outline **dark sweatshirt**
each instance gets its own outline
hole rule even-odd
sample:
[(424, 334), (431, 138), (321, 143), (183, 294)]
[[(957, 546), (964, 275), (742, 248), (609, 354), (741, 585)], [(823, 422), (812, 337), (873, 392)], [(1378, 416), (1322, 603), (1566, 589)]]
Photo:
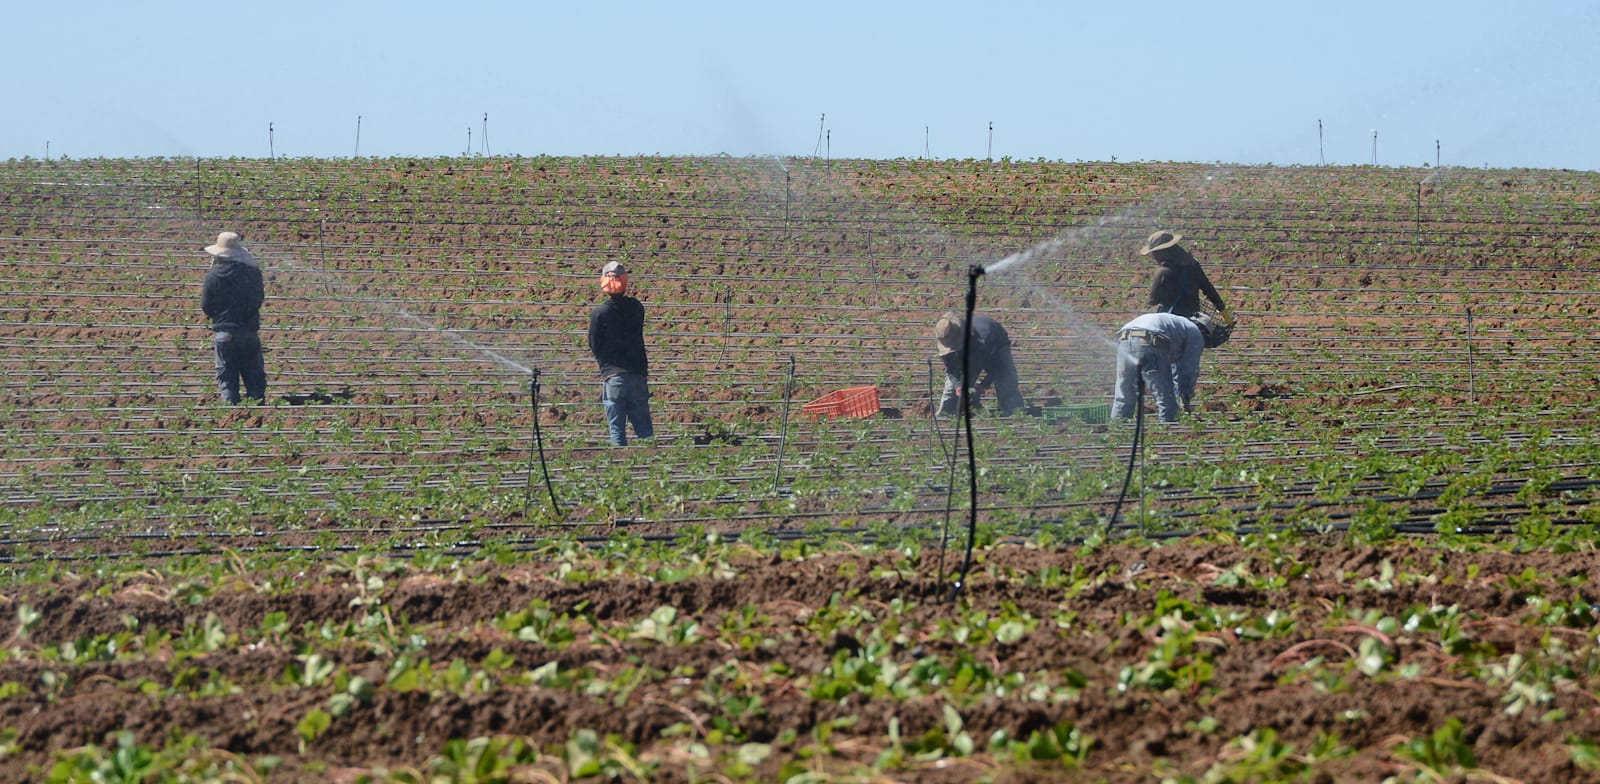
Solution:
[(1148, 303), (1160, 310), (1182, 316), (1192, 316), (1199, 312), (1199, 296), (1202, 292), (1219, 311), (1226, 309), (1221, 297), (1199, 263), (1185, 251), (1181, 256), (1170, 260), (1163, 259), (1153, 278)]
[(591, 311), (588, 335), (588, 344), (599, 365), (602, 380), (621, 373), (648, 375), (648, 362), (643, 333), (645, 314), (643, 305), (638, 299), (625, 295), (615, 295)]
[(211, 319), (213, 330), (219, 332), (255, 332), (259, 330), (259, 312), (264, 300), (264, 280), (259, 267), (216, 257), (204, 280), (201, 301), (202, 311)]
[[(1002, 325), (993, 318), (982, 315), (974, 315), (972, 323), (972, 343), (974, 350), (971, 370), (975, 377), (978, 373), (991, 368), (992, 363), (1002, 356), (1002, 350), (1010, 347), (1009, 335)], [(963, 351), (958, 350), (942, 356), (943, 363), (948, 374), (959, 377), (962, 373)], [(1003, 356), (1009, 356), (1008, 352)]]

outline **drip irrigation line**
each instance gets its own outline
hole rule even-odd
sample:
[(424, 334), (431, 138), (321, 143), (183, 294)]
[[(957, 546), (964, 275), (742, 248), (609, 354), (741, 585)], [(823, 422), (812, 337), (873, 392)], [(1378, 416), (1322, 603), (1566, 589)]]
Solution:
[[(1238, 536), (1293, 532), (1309, 535), (1330, 535), (1351, 532), (1355, 526), (1349, 522), (1330, 522), (1310, 529), (1304, 524), (1262, 525), (1239, 525), (1228, 529), (1208, 528), (1171, 529), (1144, 533), (1145, 538), (1161, 541), (1174, 541), (1227, 530)], [(167, 551), (136, 551), (84, 553), (29, 552), (0, 555), (0, 563), (69, 562), (122, 558), (154, 559), (208, 555), (216, 550), (187, 548)], [(833, 537), (858, 537), (864, 545), (877, 542), (877, 531), (865, 527), (832, 528), (787, 530), (761, 532), (782, 542), (823, 541)], [(169, 532), (149, 534), (130, 533), (114, 536), (73, 536), (60, 539), (0, 540), (0, 546), (13, 547), (74, 542), (169, 540), (193, 538), (192, 534)], [(338, 544), (292, 545), (277, 544), (265, 546), (230, 546), (228, 550), (245, 554), (280, 553), (336, 554), (362, 551), (371, 544)], [(407, 558), (414, 552), (438, 550), (448, 555), (471, 555), (489, 543), (480, 539), (469, 539), (443, 545), (432, 542), (392, 542), (386, 545), (387, 553)], [(1517, 520), (1484, 521), (1454, 529), (1458, 536), (1491, 536), (1516, 533)], [(1413, 517), (1390, 525), (1389, 530), (1395, 535), (1425, 537), (1440, 535), (1436, 522)], [(562, 539), (553, 535), (493, 541), (497, 545), (524, 552), (546, 548)], [(998, 544), (1027, 544), (1027, 537), (1043, 530), (1043, 526), (1059, 521), (1040, 521), (1040, 525), (997, 540)], [(336, 535), (346, 530), (351, 534), (373, 535), (375, 529), (317, 529), (287, 533), (313, 535)], [(611, 545), (610, 535), (578, 536), (575, 541), (594, 549)], [(679, 534), (651, 534), (638, 537), (646, 543), (671, 544), (682, 540)], [(266, 539), (274, 535), (216, 532), (203, 535), (208, 539), (243, 538)], [(1578, 517), (1561, 517), (1549, 521), (1554, 527), (1576, 527), (1592, 524)], [(472, 522), (473, 527), (501, 530), (529, 528)], [(731, 531), (721, 534), (730, 541), (740, 541), (745, 531)], [(1063, 544), (1084, 544), (1086, 537), (1063, 537)], [(420, 532), (427, 533), (464, 527), (455, 525), (439, 529), (422, 528)], [(905, 525), (900, 530), (915, 530), (921, 525)], [(570, 524), (561, 527), (576, 531), (578, 526)], [(807, 515), (817, 517), (827, 513)]]

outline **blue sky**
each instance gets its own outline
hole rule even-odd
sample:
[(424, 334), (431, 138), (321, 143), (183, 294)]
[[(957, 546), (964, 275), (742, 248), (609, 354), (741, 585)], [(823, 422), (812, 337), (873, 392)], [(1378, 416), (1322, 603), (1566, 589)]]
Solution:
[(7, 45), (0, 48), (0, 158), (175, 156), (436, 156), (465, 154), (827, 156), (838, 158), (981, 158), (1187, 161), (1256, 164), (1366, 164), (1380, 164), (1600, 169), (1600, 4), (1573, 0), (1368, 2), (870, 2), (457, 2), (277, 2), (242, 4), (60, 0), (54, 3), (14, 3), (6, 10)]

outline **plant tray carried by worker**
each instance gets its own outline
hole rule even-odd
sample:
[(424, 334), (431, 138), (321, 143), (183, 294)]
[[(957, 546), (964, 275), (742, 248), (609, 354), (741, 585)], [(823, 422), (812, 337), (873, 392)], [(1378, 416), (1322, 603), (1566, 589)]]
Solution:
[(866, 386), (842, 389), (830, 392), (802, 406), (803, 413), (821, 416), (863, 418), (871, 416), (881, 411), (876, 386)]

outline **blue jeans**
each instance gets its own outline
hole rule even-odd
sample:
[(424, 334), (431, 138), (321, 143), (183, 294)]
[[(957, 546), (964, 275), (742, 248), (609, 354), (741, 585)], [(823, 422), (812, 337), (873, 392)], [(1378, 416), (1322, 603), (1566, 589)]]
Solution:
[(240, 387), (242, 381), (246, 396), (261, 402), (265, 400), (266, 379), (262, 346), (257, 332), (214, 332), (214, 339), (216, 380), (221, 399), (224, 403), (235, 404), (241, 402)]
[(1145, 387), (1154, 396), (1160, 420), (1164, 422), (1177, 422), (1180, 415), (1179, 389), (1174, 365), (1165, 347), (1133, 339), (1118, 341), (1117, 374), (1111, 417), (1118, 419), (1132, 418), (1136, 412), (1134, 406), (1138, 405), (1138, 380), (1142, 376)]
[(627, 442), (626, 425), (631, 422), (636, 438), (653, 438), (653, 426), (648, 402), (650, 395), (646, 376), (632, 373), (621, 373), (605, 379), (602, 388), (602, 399), (609, 431), (610, 443), (615, 446), (625, 446)]

